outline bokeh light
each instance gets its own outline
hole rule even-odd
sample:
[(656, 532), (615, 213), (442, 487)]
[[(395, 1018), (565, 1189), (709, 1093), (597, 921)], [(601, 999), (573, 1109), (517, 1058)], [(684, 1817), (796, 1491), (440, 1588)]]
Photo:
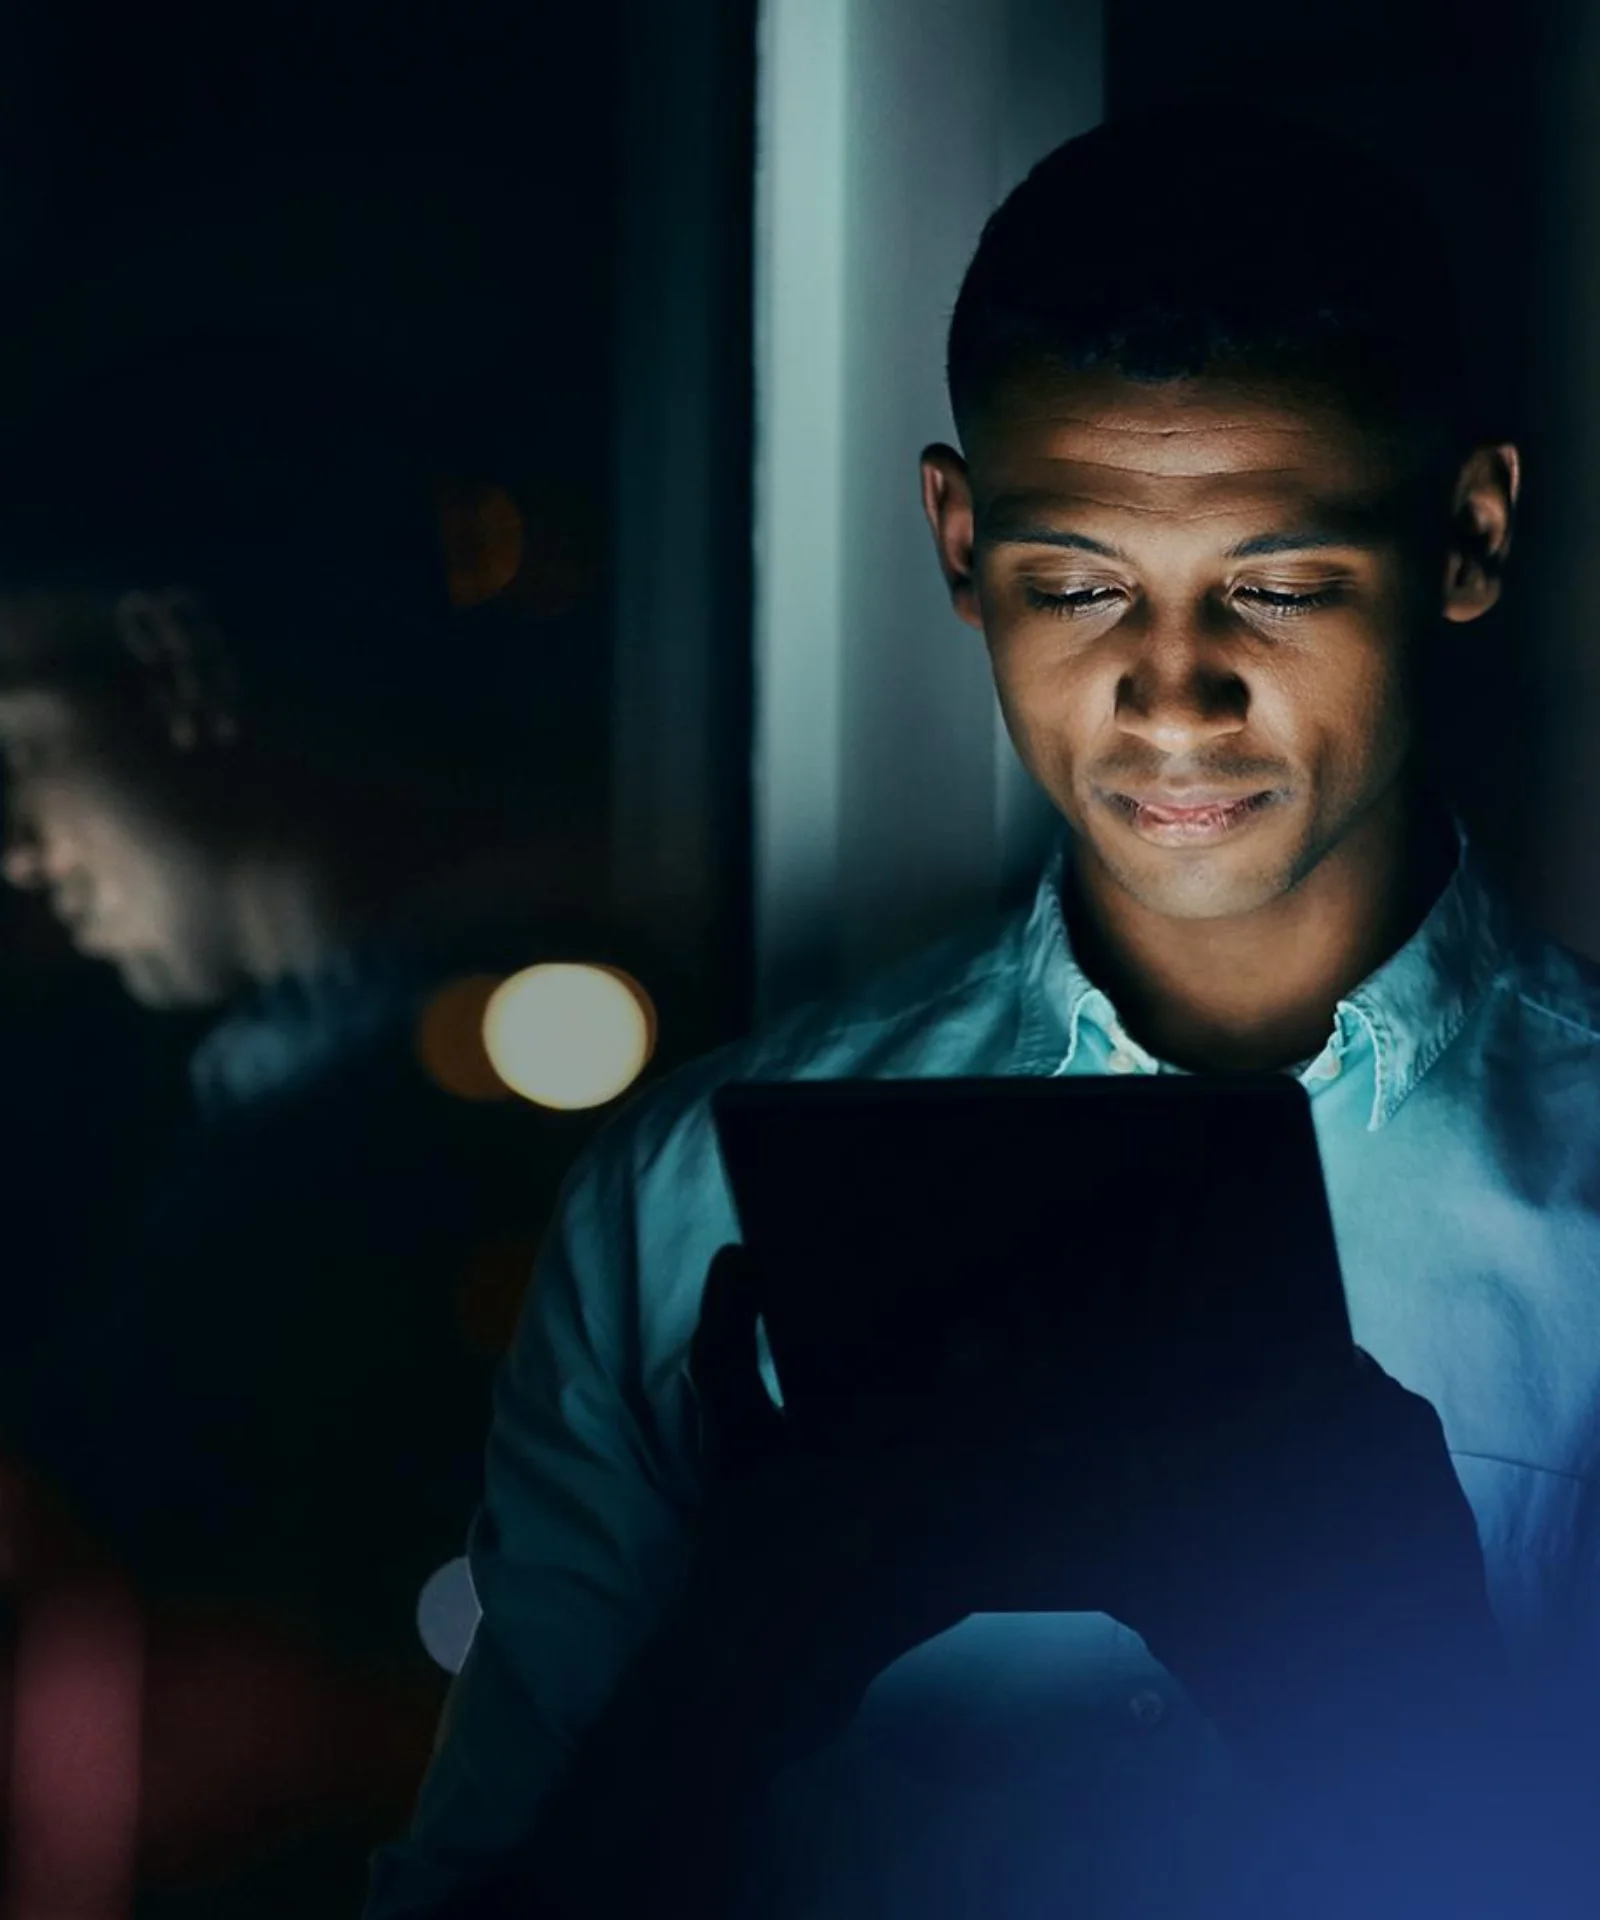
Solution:
[(504, 979), (500, 974), (470, 975), (450, 982), (431, 998), (421, 1015), (416, 1034), (416, 1051), (423, 1067), (435, 1084), (456, 1097), (474, 1101), (509, 1100), (510, 1090), (490, 1059), (484, 1043), (485, 1012)]
[(593, 965), (554, 963), (529, 967), (506, 980), (489, 999), (483, 1018), (483, 1043), (489, 1059), (505, 1084), (532, 1102), (555, 1109), (570, 1111), (600, 1106), (620, 1095), (637, 1079), (651, 1057), (655, 1039), (655, 1016), (649, 997), (638, 983), (619, 970)]
[(436, 493), (451, 605), (461, 610), (482, 606), (506, 592), (522, 570), (525, 548), (525, 529), (522, 513), (509, 493), (497, 485), (451, 477), (438, 481)]
[(416, 1622), (419, 1636), (429, 1656), (445, 1671), (457, 1675), (463, 1667), (482, 1614), (466, 1557), (459, 1557), (439, 1568), (424, 1585), (417, 1603)]

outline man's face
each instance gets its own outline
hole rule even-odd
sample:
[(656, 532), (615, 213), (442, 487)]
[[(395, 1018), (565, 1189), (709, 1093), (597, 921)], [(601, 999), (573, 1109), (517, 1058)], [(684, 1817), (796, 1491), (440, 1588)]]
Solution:
[[(43, 682), (0, 690), (0, 749), (6, 769), (4, 873), (12, 884), (44, 894), (81, 953), (113, 962), (132, 997), (149, 1006), (200, 1006), (220, 1001), (241, 983), (231, 956), (229, 886), (225, 865), (208, 840), (208, 800), (136, 684), (84, 687)], [(0, 607), (0, 626), (39, 617)]]
[(935, 449), (925, 459), (925, 498), (958, 610), (986, 634), (1005, 718), (1019, 753), (1106, 876), (1150, 912), (1196, 920), (1248, 914), (1280, 898), (1316, 867), (1399, 781), (1412, 739), (1406, 696), (1407, 638), (1441, 611), (1450, 500), (1419, 503), (1418, 473), (1392, 446), (1318, 391), (1232, 378), (1146, 384), (1101, 371), (1015, 382), (968, 436), (969, 462)]

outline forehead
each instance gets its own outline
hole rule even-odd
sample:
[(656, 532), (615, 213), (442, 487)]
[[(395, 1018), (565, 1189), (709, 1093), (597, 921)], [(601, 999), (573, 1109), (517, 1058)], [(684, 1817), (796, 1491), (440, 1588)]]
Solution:
[(1142, 383), (1105, 370), (1018, 378), (1001, 392), (967, 441), (982, 537), (1043, 511), (1117, 518), (1132, 524), (1197, 532), (1262, 519), (1344, 523), (1364, 537), (1400, 511), (1415, 469), (1403, 447), (1313, 385), (1236, 376)]

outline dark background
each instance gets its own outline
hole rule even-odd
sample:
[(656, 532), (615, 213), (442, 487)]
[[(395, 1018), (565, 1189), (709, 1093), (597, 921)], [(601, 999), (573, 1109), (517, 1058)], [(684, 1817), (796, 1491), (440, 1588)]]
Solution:
[[(738, 1025), (744, 1008), (745, 564), (725, 531), (744, 511), (749, 366), (745, 334), (752, 25), (740, 6), (514, 5), (507, 0), (291, 0), (250, 7), (29, 0), (0, 14), (0, 408), (95, 359), (194, 328), (261, 331), (323, 347), (376, 372), (429, 417), (456, 472), (505, 484), (524, 510), (525, 568), (492, 613), (525, 802), (586, 856), (588, 912), (604, 915), (663, 841), (686, 905), (664, 1052), (679, 1055)], [(182, 1107), (182, 1067), (201, 1023), (129, 1007), (109, 970), (76, 959), (40, 904), (0, 888), (0, 1031), (10, 1091), (3, 1134), (17, 1184), (16, 1311), (50, 1259), (69, 1258), (74, 1227), (141, 1172), (138, 1150)], [(691, 687), (693, 705), (673, 734), (698, 761), (692, 822), (653, 819), (650, 793), (617, 781), (616, 736), (660, 731), (618, 691), (618, 659), (632, 684), (665, 639), (662, 672)], [(646, 418), (638, 396), (661, 392), (678, 417)], [(676, 599), (684, 608), (676, 636), (658, 610)], [(703, 531), (714, 518), (721, 532), (714, 560)], [(628, 508), (619, 558), (617, 502)]]

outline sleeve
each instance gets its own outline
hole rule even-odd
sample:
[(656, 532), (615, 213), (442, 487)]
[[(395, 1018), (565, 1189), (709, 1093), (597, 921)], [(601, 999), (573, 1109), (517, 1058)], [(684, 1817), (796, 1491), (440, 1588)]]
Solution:
[[(470, 1559), (482, 1616), (406, 1841), (376, 1856), (367, 1920), (390, 1920), (427, 1911), (479, 1876), (523, 1838), (583, 1730), (599, 1716), (629, 1659), (657, 1624), (682, 1578), (686, 1518), (698, 1496), (694, 1410), (687, 1369), (688, 1347), (710, 1256), (722, 1236), (718, 1210), (693, 1203), (707, 1182), (689, 1165), (652, 1184), (659, 1195), (653, 1219), (628, 1155), (604, 1140), (576, 1175), (554, 1233), (538, 1264), (516, 1341), (497, 1388), (484, 1501), (473, 1530)], [(641, 1272), (642, 1245), (649, 1246), (653, 1273)]]

